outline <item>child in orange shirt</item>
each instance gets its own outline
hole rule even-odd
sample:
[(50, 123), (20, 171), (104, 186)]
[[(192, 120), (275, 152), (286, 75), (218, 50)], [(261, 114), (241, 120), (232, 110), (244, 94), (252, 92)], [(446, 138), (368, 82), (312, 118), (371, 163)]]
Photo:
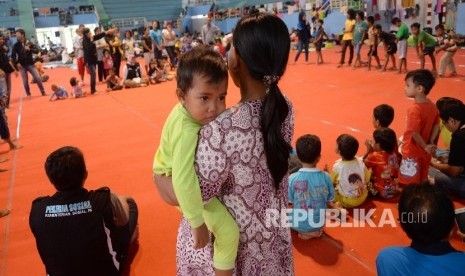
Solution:
[(373, 132), (374, 142), (373, 147), (374, 151), (368, 154), (364, 161), (367, 168), (372, 170), (371, 180), (368, 185), (369, 192), (374, 195), (378, 195), (382, 198), (388, 199), (394, 197), (397, 193), (398, 185), (399, 165), (398, 156), (396, 151), (397, 147), (397, 140), (395, 132), (391, 129), (386, 127), (382, 127), (377, 129)]
[(435, 105), (427, 96), (435, 83), (435, 79), (431, 71), (420, 69), (409, 72), (404, 79), (406, 83), (405, 92), (407, 97), (414, 99), (414, 103), (407, 111), (407, 116), (406, 129), (404, 133), (401, 148), (402, 158), (399, 177), (399, 182), (403, 184), (410, 184), (414, 183), (418, 184), (428, 179), (428, 169), (432, 154), (436, 147), (434, 142), (439, 134), (439, 114)]

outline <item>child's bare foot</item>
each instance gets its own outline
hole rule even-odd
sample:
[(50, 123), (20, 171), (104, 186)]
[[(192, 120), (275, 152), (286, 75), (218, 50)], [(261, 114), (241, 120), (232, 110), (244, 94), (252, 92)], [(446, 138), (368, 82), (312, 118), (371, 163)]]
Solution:
[(14, 145), (10, 145), (10, 150), (17, 150), (23, 148), (23, 147), (24, 146), (20, 145), (12, 144)]
[(8, 170), (6, 169), (0, 168), (0, 172), (4, 172)]
[(8, 161), (8, 158), (0, 158), (0, 163), (2, 163)]
[(343, 65), (344, 64), (339, 64), (338, 63), (337, 68), (341, 68)]
[(302, 232), (298, 234), (298, 237), (303, 240), (309, 240), (314, 238), (318, 238), (322, 236), (323, 232), (322, 230), (316, 230), (318, 231), (308, 232)]
[(386, 68), (382, 68), (378, 71), (382, 72), (386, 72)]

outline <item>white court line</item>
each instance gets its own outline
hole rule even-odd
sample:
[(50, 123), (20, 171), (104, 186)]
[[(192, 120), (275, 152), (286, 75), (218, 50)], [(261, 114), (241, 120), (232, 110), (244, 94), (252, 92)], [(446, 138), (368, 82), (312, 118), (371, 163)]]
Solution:
[[(2, 250), (3, 252), (1, 260), (1, 265), (0, 269), (1, 275), (6, 276), (7, 266), (7, 259), (8, 253), (10, 232), (11, 218), (11, 214), (3, 218), (5, 219), (3, 238), (3, 243)], [(18, 150), (14, 150), (13, 154), (12, 165), (10, 172), (9, 184), (8, 188), (6, 208), (12, 211), (13, 203), (13, 192), (14, 188), (17, 159)], [(18, 112), (17, 124), (16, 135), (17, 140), (20, 136), (21, 117), (23, 100), (23, 95), (24, 89), (20, 94), (20, 98)]]

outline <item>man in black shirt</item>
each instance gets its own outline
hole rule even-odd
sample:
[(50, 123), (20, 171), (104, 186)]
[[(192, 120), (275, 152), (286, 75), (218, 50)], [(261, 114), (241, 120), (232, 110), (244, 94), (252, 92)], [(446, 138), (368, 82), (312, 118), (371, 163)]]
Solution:
[(96, 66), (98, 62), (97, 49), (95, 42), (107, 35), (111, 35), (118, 30), (116, 28), (108, 30), (105, 32), (100, 33), (94, 36), (91, 32), (89, 28), (85, 28), (82, 33), (83, 35), (83, 39), (82, 43), (84, 54), (84, 62), (89, 73), (91, 78), (91, 94), (94, 94), (96, 91)]
[(6, 92), (6, 108), (9, 108), (10, 97), (11, 93), (11, 73), (13, 73), (13, 71), (17, 77), (18, 73), (10, 60), (8, 56), (9, 49), (5, 43), (5, 42), (4, 38), (0, 35), (0, 77), (4, 76), (5, 78), (7, 91)]
[(120, 275), (125, 262), (130, 244), (137, 239), (137, 218), (138, 214), (137, 207), (133, 199), (115, 195), (106, 186), (94, 191), (88, 191), (83, 186), (87, 176), (87, 172), (83, 154), (79, 149), (72, 147), (64, 147), (55, 151), (48, 156), (45, 165), (47, 176), (58, 192), (51, 196), (40, 197), (33, 201), (29, 219), (30, 227), (35, 237), (38, 251), (46, 269), (47, 274), (53, 276), (71, 276), (75, 275), (100, 276)]
[(453, 194), (461, 198), (465, 198), (465, 129), (465, 106), (460, 100), (448, 101), (439, 113), (445, 127), (452, 133), (452, 138), (450, 146), (450, 154), (447, 163), (442, 163), (433, 158), (431, 162), (431, 166), (439, 170), (434, 176), (435, 185), (443, 186)]
[(37, 84), (43, 96), (47, 95), (43, 86), (41, 78), (37, 70), (34, 65), (32, 54), (37, 54), (38, 52), (34, 44), (27, 40), (26, 39), (24, 30), (20, 29), (16, 30), (17, 43), (13, 46), (12, 55), (12, 59), (20, 73), (22, 78), (24, 88), (29, 99), (31, 96), (29, 84), (27, 72), (31, 74), (34, 80)]

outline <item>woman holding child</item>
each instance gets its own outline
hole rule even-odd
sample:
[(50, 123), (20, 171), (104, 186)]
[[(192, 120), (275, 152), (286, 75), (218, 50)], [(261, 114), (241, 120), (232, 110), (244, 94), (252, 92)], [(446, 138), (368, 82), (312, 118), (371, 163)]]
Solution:
[[(200, 130), (195, 166), (204, 202), (216, 196), (222, 201), (238, 224), (240, 237), (238, 253), (235, 270), (236, 275), (294, 275), (291, 238), (289, 228), (270, 225), (266, 222), (267, 210), (271, 209), (279, 211), (286, 209), (288, 202), (287, 190), (288, 184), (288, 159), (293, 132), (293, 110), (291, 104), (282, 94), (278, 86), (279, 79), (283, 76), (288, 60), (290, 44), (287, 28), (281, 19), (272, 15), (254, 14), (240, 19), (235, 30), (228, 60), (230, 74), (235, 84), (241, 90), (241, 102), (227, 110)], [(189, 224), (184, 218), (179, 228), (177, 247), (177, 275), (214, 275), (211, 244), (200, 250), (194, 249)], [(166, 180), (155, 179), (161, 195), (169, 204), (176, 204), (174, 193)], [(263, 49), (257, 53), (249, 49)]]

